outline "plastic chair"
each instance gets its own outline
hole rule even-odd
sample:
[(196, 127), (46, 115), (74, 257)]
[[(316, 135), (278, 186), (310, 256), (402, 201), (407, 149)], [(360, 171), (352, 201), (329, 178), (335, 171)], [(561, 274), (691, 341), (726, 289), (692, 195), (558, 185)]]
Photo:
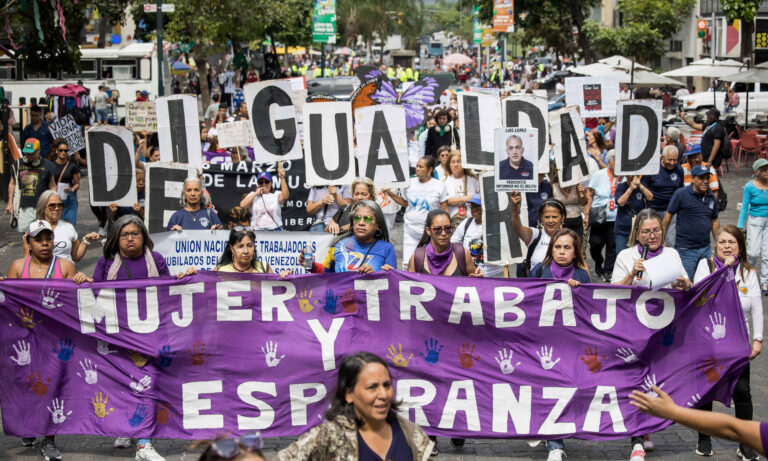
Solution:
[(760, 142), (757, 137), (757, 132), (754, 130), (748, 130), (741, 133), (741, 138), (738, 142), (738, 150), (737, 165), (741, 163), (741, 157), (744, 153), (744, 161), (746, 165), (748, 162), (748, 154), (753, 153), (756, 157), (762, 154), (762, 147)]

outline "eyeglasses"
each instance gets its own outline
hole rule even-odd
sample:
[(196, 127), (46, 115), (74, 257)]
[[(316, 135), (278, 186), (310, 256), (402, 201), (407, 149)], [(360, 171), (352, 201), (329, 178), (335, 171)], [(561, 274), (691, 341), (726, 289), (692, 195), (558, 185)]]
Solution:
[(640, 235), (644, 237), (649, 237), (651, 234), (660, 235), (662, 234), (662, 229), (660, 228), (656, 228), (658, 229), (650, 230), (644, 230), (640, 231)]
[(123, 232), (119, 234), (120, 239), (126, 240), (130, 239), (134, 239), (138, 238), (141, 234), (141, 232), (135, 231), (133, 232)]
[(236, 226), (231, 229), (238, 232), (248, 231), (251, 231), (251, 233), (254, 229), (252, 227), (248, 226)]
[(221, 439), (214, 442), (211, 446), (211, 450), (217, 455), (225, 459), (232, 459), (239, 455), (242, 449), (251, 452), (263, 449), (263, 441), (259, 432), (254, 433), (247, 434), (235, 439)]
[(373, 221), (373, 216), (368, 215), (368, 216), (355, 215), (354, 217), (353, 215), (353, 221), (354, 223), (358, 223), (362, 221), (367, 224), (371, 224)]
[(438, 234), (444, 233), (445, 234), (452, 234), (453, 230), (453, 226), (445, 226), (441, 227), (432, 227), (431, 229), (433, 233)]
[(47, 206), (49, 210), (53, 210), (63, 208), (63, 203), (51, 203), (47, 205)]

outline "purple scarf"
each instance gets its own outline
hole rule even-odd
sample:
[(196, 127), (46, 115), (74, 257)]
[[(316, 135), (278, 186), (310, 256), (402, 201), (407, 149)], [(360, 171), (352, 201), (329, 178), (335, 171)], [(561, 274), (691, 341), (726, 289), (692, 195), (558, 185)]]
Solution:
[[(662, 253), (664, 247), (662, 243), (657, 249), (658, 250), (650, 250), (648, 251), (646, 259), (650, 259), (659, 255)], [(641, 256), (643, 252), (643, 246), (640, 244), (638, 244), (637, 247), (638, 252), (639, 252)]]
[[(720, 269), (725, 266), (724, 262), (719, 259), (719, 258), (715, 256), (714, 258), (713, 258), (716, 270)], [(736, 262), (732, 267), (734, 271), (738, 268), (739, 262), (739, 257), (735, 257)]]
[(448, 248), (442, 253), (437, 253), (433, 246), (431, 240), (426, 247), (426, 254), (428, 266), (431, 273), (436, 275), (440, 274), (448, 267), (452, 260), (453, 256), (453, 243), (449, 244)]
[(554, 279), (566, 281), (571, 279), (575, 271), (576, 270), (572, 262), (570, 265), (564, 267), (559, 265), (553, 261), (550, 265), (550, 271)]

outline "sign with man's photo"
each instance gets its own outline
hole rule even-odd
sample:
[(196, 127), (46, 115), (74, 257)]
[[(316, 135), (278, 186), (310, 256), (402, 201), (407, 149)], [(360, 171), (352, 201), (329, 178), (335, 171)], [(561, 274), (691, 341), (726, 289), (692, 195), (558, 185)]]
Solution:
[(536, 192), (538, 188), (538, 129), (526, 127), (503, 127), (495, 129), (494, 133), (495, 157), (496, 164), (495, 175), (495, 191), (500, 192), (512, 191), (531, 192)]

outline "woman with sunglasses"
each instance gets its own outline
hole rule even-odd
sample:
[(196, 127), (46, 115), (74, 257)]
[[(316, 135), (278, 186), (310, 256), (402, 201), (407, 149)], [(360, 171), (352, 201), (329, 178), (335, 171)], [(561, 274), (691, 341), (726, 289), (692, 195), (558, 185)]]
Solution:
[(62, 212), (62, 219), (73, 225), (76, 225), (78, 205), (76, 193), (80, 187), (80, 172), (74, 159), (70, 157), (68, 146), (65, 139), (61, 138), (56, 138), (53, 143), (51, 152), (48, 158), (53, 160), (54, 170), (54, 177), (57, 181), (57, 185), (60, 194), (64, 195), (64, 208)]
[(512, 204), (512, 226), (514, 231), (528, 247), (526, 258), (517, 268), (517, 277), (528, 277), (531, 269), (544, 260), (552, 237), (556, 232), (562, 228), (566, 215), (566, 208), (559, 200), (552, 198), (544, 200), (539, 206), (539, 226), (535, 228), (524, 226), (520, 217), (522, 196), (519, 192), (511, 192), (510, 197)]
[(277, 164), (278, 174), (281, 184), (281, 188), (280, 192), (273, 192), (273, 180), (271, 174), (265, 171), (258, 174), (257, 179), (257, 188), (244, 197), (240, 203), (240, 207), (244, 209), (250, 209), (251, 213), (251, 227), (256, 231), (280, 231), (284, 230), (281, 214), (281, 206), (289, 198), (289, 190), (285, 172), (282, 167), (282, 162), (278, 161)]
[(443, 210), (433, 210), (428, 213), (423, 234), (414, 253), (409, 262), (408, 267), (409, 272), (425, 273), (439, 275), (483, 277), (482, 271), (475, 267), (473, 259), (469, 251), (464, 248), (461, 243), (452, 243), (451, 238), (453, 231), (448, 213)]
[(210, 207), (210, 199), (204, 190), (202, 180), (196, 177), (192, 178), (188, 178), (184, 181), (181, 202), (182, 208), (174, 213), (169, 220), (167, 227), (167, 231), (180, 231), (184, 229), (191, 230), (202, 230), (209, 229), (214, 230), (223, 228), (222, 224), (218, 216)]
[[(74, 263), (80, 261), (84, 256), (87, 250), (89, 244), (98, 240), (100, 236), (95, 232), (90, 232), (80, 240), (73, 225), (65, 220), (61, 219), (62, 211), (64, 204), (59, 195), (56, 191), (49, 190), (42, 193), (38, 201), (36, 209), (36, 219), (46, 221), (52, 228), (54, 234), (53, 255)], [(25, 255), (29, 256), (29, 247), (25, 238), (23, 242)]]
[(325, 414), (326, 421), (300, 436), (298, 440), (277, 454), (274, 461), (363, 460), (397, 460), (422, 461), (428, 458), (433, 444), (420, 427), (397, 414), (398, 405), (395, 399), (392, 378), (386, 363), (380, 356), (367, 352), (358, 352), (343, 358), (339, 367), (337, 383), (329, 409)]

